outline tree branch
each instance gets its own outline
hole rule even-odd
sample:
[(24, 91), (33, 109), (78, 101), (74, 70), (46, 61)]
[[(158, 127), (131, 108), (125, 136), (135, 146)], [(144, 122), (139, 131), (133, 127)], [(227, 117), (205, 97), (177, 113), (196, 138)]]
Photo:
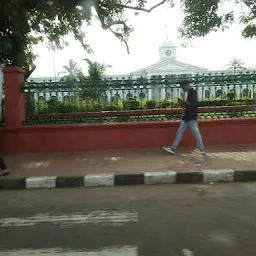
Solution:
[[(112, 23), (106, 24), (104, 12), (106, 11), (101, 7), (108, 8), (109, 8), (109, 5), (100, 3), (97, 0), (94, 5), (97, 15), (101, 23), (103, 29), (110, 30), (120, 41), (125, 43), (128, 54), (130, 53), (129, 48), (128, 42), (124, 35), (113, 30), (111, 26), (118, 25), (122, 25), (124, 30), (124, 34), (129, 34), (130, 27), (125, 23), (126, 22), (121, 20), (115, 21), (110, 22)], [(118, 3), (113, 4), (113, 8), (120, 8), (134, 10), (141, 11), (149, 13), (161, 5), (171, 0), (163, 0), (161, 1), (150, 8), (149, 9), (133, 6), (132, 6), (125, 4), (116, 4)], [(131, 1), (127, 1), (127, 3), (129, 2)]]
[(108, 29), (122, 42), (124, 42), (125, 46), (126, 44), (127, 53), (130, 54), (129, 46), (127, 41), (123, 36), (121, 33), (118, 33), (114, 31), (110, 26)]
[(123, 25), (125, 33), (126, 32), (130, 29), (129, 28), (124, 21), (120, 20), (118, 21), (114, 21), (109, 24), (106, 24), (103, 15), (101, 15), (102, 13), (102, 9), (100, 8), (95, 8), (97, 14), (102, 26), (102, 28), (110, 30), (110, 32), (114, 34), (121, 42), (124, 42), (127, 50), (128, 54), (130, 54), (129, 47), (127, 40), (125, 39), (123, 34), (116, 32), (112, 29), (112, 26), (117, 25)]
[(148, 9), (138, 7), (134, 6), (125, 5), (119, 4), (115, 4), (116, 7), (120, 7), (121, 8), (134, 10), (146, 12), (150, 13), (152, 11), (161, 5), (162, 5), (168, 1), (169, 0), (162, 0), (162, 1)]

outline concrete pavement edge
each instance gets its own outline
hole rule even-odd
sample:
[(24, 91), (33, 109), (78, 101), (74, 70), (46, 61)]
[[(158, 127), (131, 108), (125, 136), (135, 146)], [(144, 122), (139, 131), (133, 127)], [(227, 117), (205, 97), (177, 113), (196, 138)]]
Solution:
[(49, 176), (27, 177), (20, 178), (16, 177), (6, 176), (0, 178), (0, 190), (12, 190), (35, 189), (69, 188), (80, 187), (105, 187), (129, 185), (142, 185), (165, 184), (194, 184), (192, 183), (201, 184), (199, 183), (205, 184), (223, 182), (221, 183), (236, 182), (249, 182), (256, 181), (256, 169), (244, 170), (223, 169), (221, 170), (213, 170), (191, 171), (180, 171), (150, 172), (131, 174), (116, 174), (112, 173), (104, 174), (90, 174), (78, 176)]

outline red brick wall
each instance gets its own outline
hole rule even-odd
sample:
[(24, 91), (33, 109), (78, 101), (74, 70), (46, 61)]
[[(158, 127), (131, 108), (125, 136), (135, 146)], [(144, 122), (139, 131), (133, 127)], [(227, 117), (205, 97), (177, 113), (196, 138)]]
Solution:
[[(179, 122), (145, 122), (141, 123), (104, 124), (86, 125), (53, 125), (31, 126), (22, 126), (18, 129), (14, 129), (0, 128), (0, 151), (4, 153), (22, 153), (45, 152), (58, 152), (86, 150), (144, 148), (149, 148), (160, 147), (171, 143), (175, 136), (178, 128)], [(211, 145), (246, 144), (256, 143), (256, 119), (233, 119), (229, 120), (224, 120), (199, 121), (200, 129), (206, 146)], [(191, 146), (195, 145), (194, 139), (189, 129), (185, 134), (180, 146)]]

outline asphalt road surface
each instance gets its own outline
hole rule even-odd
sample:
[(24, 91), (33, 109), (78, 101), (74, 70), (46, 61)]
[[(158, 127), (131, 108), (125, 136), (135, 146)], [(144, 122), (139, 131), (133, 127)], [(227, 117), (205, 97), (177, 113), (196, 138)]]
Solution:
[(26, 256), (30, 255), (47, 256), (149, 256), (157, 255), (170, 256), (256, 256), (256, 183), (237, 183), (235, 184), (151, 186), (116, 187), (108, 188), (89, 188), (21, 191), (0, 191), (0, 256)]

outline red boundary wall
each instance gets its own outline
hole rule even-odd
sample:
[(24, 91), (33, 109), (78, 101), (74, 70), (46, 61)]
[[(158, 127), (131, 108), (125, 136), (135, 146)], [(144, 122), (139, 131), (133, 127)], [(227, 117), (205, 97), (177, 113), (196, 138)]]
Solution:
[[(130, 148), (150, 148), (163, 146), (172, 142), (176, 134), (180, 122), (173, 121), (151, 122), (119, 123), (113, 124), (89, 124), (39, 125), (27, 126), (20, 124), (25, 115), (24, 100), (24, 96), (20, 89), (24, 74), (22, 70), (16, 67), (10, 67), (4, 70), (5, 80), (4, 84), (5, 88), (5, 106), (6, 126), (0, 129), (0, 148), (1, 152), (10, 154), (21, 153), (58, 152), (89, 150), (127, 149)], [(205, 144), (210, 145), (245, 144), (256, 143), (256, 118), (243, 118), (233, 119), (213, 120), (200, 120), (199, 125)], [(187, 131), (181, 143), (181, 146), (189, 146), (196, 145), (193, 136)]]
[[(0, 148), (3, 153), (63, 152), (67, 151), (120, 149), (137, 148), (150, 148), (159, 147), (171, 143), (175, 136), (179, 122), (143, 122), (141, 123), (102, 124), (88, 125), (53, 125), (31, 126), (23, 126), (18, 129), (12, 129), (2, 128), (0, 132), (0, 138), (1, 144)], [(200, 121), (199, 123), (201, 132), (206, 145), (219, 145), (256, 143), (256, 119), (228, 119), (222, 120)], [(187, 131), (181, 143), (181, 146), (189, 146), (196, 145), (193, 136)]]

